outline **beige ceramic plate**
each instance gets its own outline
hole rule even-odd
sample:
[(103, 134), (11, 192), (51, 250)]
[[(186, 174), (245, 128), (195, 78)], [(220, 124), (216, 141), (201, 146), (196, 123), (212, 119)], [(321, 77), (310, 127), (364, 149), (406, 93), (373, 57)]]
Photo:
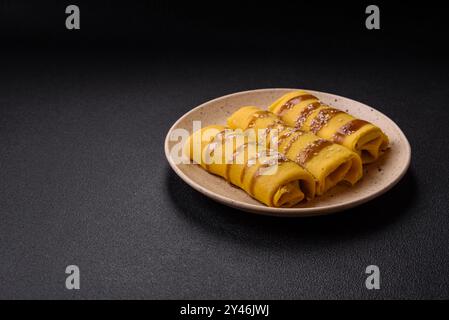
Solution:
[(226, 119), (241, 106), (254, 105), (265, 109), (275, 100), (286, 93), (298, 89), (262, 89), (237, 93), (218, 98), (200, 105), (184, 115), (174, 124), (168, 133), (165, 142), (165, 150), (166, 156), (173, 170), (187, 183), (195, 189), (207, 196), (226, 205), (249, 212), (269, 215), (284, 216), (308, 216), (325, 214), (344, 210), (366, 202), (389, 190), (403, 177), (409, 166), (411, 155), (411, 149), (406, 137), (397, 125), (385, 115), (374, 109), (357, 101), (331, 94), (308, 90), (326, 103), (343, 110), (347, 110), (350, 114), (373, 123), (380, 127), (389, 136), (391, 149), (377, 162), (364, 167), (364, 178), (353, 187), (339, 186), (332, 189), (325, 195), (293, 208), (274, 208), (268, 207), (250, 197), (242, 190), (232, 186), (223, 179), (208, 173), (196, 164), (176, 164), (169, 152), (177, 142), (172, 140), (175, 129), (185, 129), (192, 132), (192, 122), (200, 120), (203, 126), (214, 124), (226, 124)]

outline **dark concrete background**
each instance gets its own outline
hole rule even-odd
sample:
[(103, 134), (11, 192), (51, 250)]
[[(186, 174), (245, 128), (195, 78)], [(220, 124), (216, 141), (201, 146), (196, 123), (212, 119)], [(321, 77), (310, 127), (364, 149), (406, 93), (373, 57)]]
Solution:
[[(449, 298), (449, 279), (447, 275), (449, 229), (447, 179), (448, 136), (449, 68), (444, 54), (437, 45), (424, 49), (409, 43), (402, 48), (391, 39), (401, 34), (399, 25), (372, 39), (376, 45), (372, 47), (360, 29), (342, 44), (347, 24), (336, 31), (322, 27), (309, 37), (336, 37), (335, 41), (319, 50), (303, 50), (297, 46), (287, 52), (250, 44), (243, 51), (244, 37), (224, 46), (216, 39), (200, 48), (204, 34), (195, 31), (195, 23), (180, 21), (178, 27), (189, 25), (190, 45), (163, 48), (153, 40), (143, 46), (136, 43), (137, 37), (125, 40), (127, 33), (118, 38), (97, 36), (105, 43), (95, 47), (95, 41), (79, 37), (72, 46), (58, 34), (45, 38), (45, 28), (28, 38), (23, 30), (1, 39), (9, 50), (2, 51), (0, 64), (0, 298), (211, 298), (291, 299), (306, 298)], [(189, 187), (174, 174), (165, 160), (163, 142), (168, 129), (185, 112), (210, 99), (238, 91), (267, 87), (301, 87), (330, 92), (364, 102), (386, 114), (402, 128), (412, 146), (412, 163), (409, 172), (394, 189), (377, 199), (352, 210), (325, 217), (301, 219), (279, 219), (252, 215), (225, 207), (206, 198)], [(381, 291), (368, 291), (365, 287), (365, 267), (371, 264), (379, 265), (381, 272)], [(81, 268), (81, 291), (65, 290), (65, 266), (75, 264)], [(261, 27), (253, 29), (242, 24), (234, 31), (206, 20), (192, 20), (201, 26), (212, 23), (219, 34), (241, 35), (240, 29), (256, 33)], [(435, 34), (423, 43), (430, 46)]]

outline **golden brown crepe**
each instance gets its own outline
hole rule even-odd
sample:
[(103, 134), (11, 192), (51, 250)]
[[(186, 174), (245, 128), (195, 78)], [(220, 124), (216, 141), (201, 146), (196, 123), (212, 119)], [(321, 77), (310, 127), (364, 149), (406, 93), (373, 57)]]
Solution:
[(270, 207), (291, 207), (306, 199), (312, 199), (315, 194), (315, 181), (311, 174), (295, 163), (287, 159), (277, 152), (258, 145), (256, 141), (252, 139), (247, 135), (227, 129), (223, 126), (213, 125), (199, 130), (191, 135), (184, 148), (184, 153), (206, 170), (211, 173), (221, 176), (231, 183), (241, 188), (254, 198)]
[(389, 142), (387, 137), (380, 128), (366, 121), (354, 117), (340, 110), (336, 109), (324, 104), (315, 96), (305, 91), (293, 91), (283, 96), (273, 103), (268, 109), (280, 117), (287, 125), (311, 132), (323, 138), (342, 145), (355, 152), (361, 156), (363, 164), (375, 162), (388, 146)]
[[(278, 151), (283, 154), (289, 159), (297, 163), (302, 166), (313, 175), (317, 182), (316, 194), (321, 195), (340, 182), (345, 182), (351, 185), (355, 184), (363, 175), (362, 168), (362, 163), (360, 157), (355, 153), (346, 148), (319, 137), (311, 133), (287, 126), (274, 114), (268, 111), (262, 110), (256, 107), (249, 106), (247, 107), (242, 107), (228, 118), (228, 126), (233, 129), (251, 130), (258, 129), (263, 129), (257, 136), (259, 143), (265, 143), (268, 147)], [(264, 142), (259, 140), (266, 134), (267, 138)]]

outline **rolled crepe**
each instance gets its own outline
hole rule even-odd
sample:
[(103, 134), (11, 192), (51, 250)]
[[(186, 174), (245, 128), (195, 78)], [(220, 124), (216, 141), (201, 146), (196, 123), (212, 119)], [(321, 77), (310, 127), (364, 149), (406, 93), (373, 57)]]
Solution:
[[(227, 121), (229, 126), (234, 129), (238, 128), (243, 129), (264, 129), (260, 135), (260, 131), (257, 136), (260, 143), (265, 143), (268, 147), (278, 151), (283, 154), (289, 159), (302, 166), (313, 175), (317, 182), (316, 191), (316, 195), (321, 195), (331, 188), (341, 182), (345, 182), (351, 185), (355, 184), (363, 175), (361, 159), (357, 154), (344, 147), (319, 137), (312, 133), (303, 131), (299, 129), (287, 126), (273, 113), (249, 106), (241, 108), (229, 117)], [(265, 141), (260, 141), (265, 135), (266, 137)]]
[(277, 152), (258, 146), (255, 140), (248, 139), (249, 137), (221, 126), (216, 125), (202, 128), (189, 137), (184, 149), (184, 153), (206, 170), (224, 178), (232, 184), (241, 188), (254, 198), (270, 207), (291, 207), (306, 199), (314, 198), (315, 191), (315, 182), (311, 174), (295, 163), (285, 158)]
[(362, 160), (363, 164), (371, 163), (377, 160), (387, 147), (389, 143), (388, 138), (378, 127), (364, 120), (358, 119), (341, 110), (336, 109), (324, 104), (315, 96), (305, 91), (294, 91), (283, 96), (273, 103), (268, 109), (280, 117), (287, 125), (311, 132), (325, 139), (331, 140), (346, 147), (360, 155)]

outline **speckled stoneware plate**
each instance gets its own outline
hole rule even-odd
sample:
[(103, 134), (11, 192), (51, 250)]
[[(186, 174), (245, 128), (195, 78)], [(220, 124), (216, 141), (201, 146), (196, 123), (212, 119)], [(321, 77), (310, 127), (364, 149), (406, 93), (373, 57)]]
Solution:
[(399, 127), (389, 118), (375, 109), (356, 101), (336, 95), (315, 91), (307, 90), (328, 104), (343, 110), (359, 118), (369, 121), (378, 126), (387, 134), (390, 140), (390, 148), (379, 161), (364, 167), (364, 178), (353, 187), (343, 186), (336, 186), (323, 196), (317, 198), (310, 202), (304, 203), (292, 208), (274, 208), (268, 207), (252, 198), (242, 190), (231, 185), (222, 178), (208, 173), (199, 166), (194, 164), (177, 164), (170, 152), (177, 142), (175, 129), (184, 129), (192, 133), (193, 121), (201, 121), (202, 126), (214, 124), (226, 124), (226, 120), (231, 114), (242, 106), (253, 105), (266, 109), (274, 100), (287, 93), (296, 89), (261, 89), (236, 93), (215, 99), (198, 106), (181, 117), (168, 132), (165, 142), (165, 151), (168, 161), (175, 172), (187, 183), (196, 190), (213, 199), (226, 205), (249, 212), (268, 215), (281, 216), (309, 216), (327, 214), (347, 209), (366, 202), (384, 193), (394, 186), (404, 175), (409, 167), (411, 156), (411, 150), (409, 142)]

